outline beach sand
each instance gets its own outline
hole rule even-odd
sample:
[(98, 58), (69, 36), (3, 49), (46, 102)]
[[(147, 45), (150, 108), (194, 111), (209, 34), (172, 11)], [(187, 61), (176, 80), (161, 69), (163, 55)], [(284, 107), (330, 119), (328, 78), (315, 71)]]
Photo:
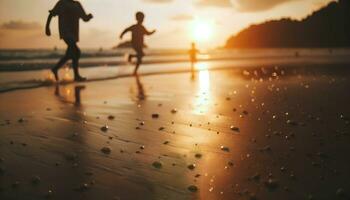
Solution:
[(203, 199), (207, 200), (226, 199), (325, 199), (350, 199), (350, 148), (349, 127), (350, 108), (349, 104), (350, 70), (347, 66), (335, 67), (330, 65), (325, 67), (283, 67), (211, 70), (203, 70), (196, 73), (192, 80), (190, 73), (184, 72), (122, 78), (77, 84), (69, 84), (14, 91), (0, 94), (0, 199), (122, 199)]

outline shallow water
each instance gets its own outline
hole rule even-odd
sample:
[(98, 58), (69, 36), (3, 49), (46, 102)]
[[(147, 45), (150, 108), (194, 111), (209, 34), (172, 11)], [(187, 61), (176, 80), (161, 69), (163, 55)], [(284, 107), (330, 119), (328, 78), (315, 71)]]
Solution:
[[(273, 67), (277, 66), (302, 67), (308, 66), (315, 67), (327, 65), (331, 66), (340, 65), (346, 66), (350, 61), (350, 51), (347, 49), (336, 49), (331, 51), (327, 49), (261, 49), (257, 50), (215, 50), (206, 52), (200, 56), (200, 61), (196, 66), (196, 70), (210, 69), (245, 68)], [(57, 58), (51, 59), (49, 51), (45, 50), (27, 51), (9, 51), (1, 50), (0, 54), (3, 54), (3, 58), (0, 62), (0, 92), (10, 91), (18, 89), (32, 88), (46, 86), (54, 84), (53, 76), (47, 68), (57, 61)], [(81, 73), (91, 81), (97, 81), (130, 76), (133, 70), (133, 65), (125, 63), (124, 54), (129, 50), (121, 50), (97, 52), (94, 50), (87, 50), (86, 56), (82, 58), (81, 65), (82, 66)], [(140, 75), (175, 73), (190, 71), (190, 65), (187, 60), (186, 51), (176, 50), (149, 50), (148, 54), (145, 58), (145, 64), (141, 66)], [(68, 83), (72, 82), (72, 73), (68, 65), (60, 71), (60, 77), (63, 83)], [(18, 59), (23, 56), (27, 59)]]

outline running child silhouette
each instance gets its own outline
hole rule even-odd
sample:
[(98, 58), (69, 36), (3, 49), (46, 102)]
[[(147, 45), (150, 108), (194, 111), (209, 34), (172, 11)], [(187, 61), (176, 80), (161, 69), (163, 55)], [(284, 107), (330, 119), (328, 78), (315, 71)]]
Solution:
[(195, 42), (191, 43), (191, 48), (188, 53), (189, 53), (191, 65), (191, 71), (193, 74), (194, 70), (194, 66), (197, 62), (198, 61), (197, 59), (197, 55), (199, 52), (200, 51), (196, 48), (196, 44), (194, 43)]
[(130, 63), (133, 57), (137, 58), (135, 69), (133, 74), (136, 75), (139, 67), (142, 63), (142, 59), (144, 55), (143, 49), (144, 47), (144, 36), (146, 35), (150, 35), (154, 34), (157, 30), (149, 31), (142, 25), (145, 17), (144, 13), (140, 12), (137, 12), (136, 15), (137, 24), (131, 26), (123, 31), (120, 36), (121, 40), (125, 34), (130, 31), (132, 35), (132, 41), (131, 39), (132, 46), (136, 53), (136, 55), (129, 55), (128, 60)]
[(93, 18), (92, 14), (86, 14), (82, 6), (78, 1), (72, 0), (59, 0), (53, 9), (49, 11), (49, 14), (46, 25), (46, 35), (51, 36), (50, 25), (52, 17), (59, 16), (59, 27), (60, 39), (64, 40), (68, 47), (65, 54), (59, 61), (51, 70), (55, 77), (56, 81), (59, 81), (58, 71), (68, 60), (72, 59), (72, 64), (74, 72), (74, 81), (83, 81), (87, 79), (83, 77), (79, 74), (79, 61), (81, 52), (77, 44), (79, 40), (79, 20), (81, 19), (86, 22), (91, 20)]

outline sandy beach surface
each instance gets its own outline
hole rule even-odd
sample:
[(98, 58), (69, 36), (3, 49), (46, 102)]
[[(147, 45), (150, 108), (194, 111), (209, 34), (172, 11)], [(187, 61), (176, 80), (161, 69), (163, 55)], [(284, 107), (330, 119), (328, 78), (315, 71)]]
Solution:
[(0, 199), (8, 200), (17, 199), (121, 199), (202, 199), (206, 200), (235, 199), (297, 200), (302, 199), (350, 199), (350, 193), (350, 123), (350, 79), (350, 69), (348, 65), (329, 65), (317, 67), (281, 67), (222, 69), (202, 69), (192, 78), (189, 72), (154, 74), (75, 84), (73, 83), (0, 93)]

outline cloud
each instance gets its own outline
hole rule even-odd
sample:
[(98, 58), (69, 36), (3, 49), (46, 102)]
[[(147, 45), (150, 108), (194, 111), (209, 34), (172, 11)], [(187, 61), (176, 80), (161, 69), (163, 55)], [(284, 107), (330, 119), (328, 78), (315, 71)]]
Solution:
[(178, 21), (185, 21), (192, 20), (193, 18), (193, 16), (188, 14), (177, 14), (179, 15), (175, 15), (170, 18), (171, 20)]
[(273, 8), (284, 3), (294, 1), (298, 1), (296, 0), (231, 0), (233, 7), (237, 10), (243, 12), (256, 12), (268, 10)]
[(170, 3), (174, 1), (172, 0), (143, 0), (144, 2), (151, 3)]
[[(221, 7), (225, 8), (226, 7), (232, 7), (232, 5), (230, 1), (231, 0), (197, 0), (196, 2), (195, 0), (195, 5), (205, 7)], [(265, 1), (263, 0), (262, 0), (260, 1)]]
[(10, 21), (3, 23), (0, 27), (1, 29), (14, 30), (33, 30), (40, 29), (42, 28), (40, 24), (36, 22), (32, 22), (16, 21)]

